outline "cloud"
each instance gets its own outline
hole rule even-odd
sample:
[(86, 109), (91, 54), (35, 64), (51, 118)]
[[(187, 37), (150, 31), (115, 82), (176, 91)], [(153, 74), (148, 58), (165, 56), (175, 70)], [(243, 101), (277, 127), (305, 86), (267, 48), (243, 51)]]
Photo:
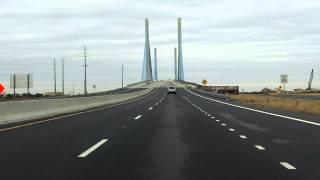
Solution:
[[(60, 0), (52, 1), (30, 0), (2, 0), (0, 10), (0, 47), (1, 51), (0, 68), (0, 81), (8, 84), (8, 73), (33, 72), (36, 82), (34, 91), (50, 91), (52, 76), (52, 58), (65, 56), (69, 79), (67, 83), (76, 82), (79, 93), (81, 91), (83, 68), (82, 48), (85, 44), (88, 48), (89, 70), (90, 80), (98, 86), (100, 90), (113, 88), (117, 86), (118, 68), (122, 61), (126, 64), (127, 83), (139, 81), (143, 55), (144, 37), (144, 18), (148, 17), (150, 21), (150, 39), (152, 48), (158, 47), (159, 78), (168, 79), (173, 77), (173, 47), (177, 46), (177, 31), (176, 18), (182, 16), (184, 61), (186, 70), (185, 76), (191, 81), (199, 81), (204, 75), (211, 79), (208, 81), (223, 83), (251, 84), (249, 89), (262, 88), (258, 81), (278, 83), (278, 74), (288, 72), (293, 81), (302, 82), (306, 77), (311, 68), (316, 68), (320, 51), (319, 43), (320, 37), (320, 27), (319, 20), (320, 1), (314, 0), (272, 0), (264, 2), (257, 0), (223, 0), (211, 1), (207, 0), (191, 1), (180, 0), (174, 1), (127, 0), (119, 1), (112, 0), (104, 1), (84, 0), (72, 1)], [(265, 66), (270, 72), (271, 76), (264, 76)], [(320, 81), (315, 78), (315, 86), (320, 88)], [(218, 64), (219, 68), (212, 71)], [(300, 82), (301, 87), (306, 85)]]

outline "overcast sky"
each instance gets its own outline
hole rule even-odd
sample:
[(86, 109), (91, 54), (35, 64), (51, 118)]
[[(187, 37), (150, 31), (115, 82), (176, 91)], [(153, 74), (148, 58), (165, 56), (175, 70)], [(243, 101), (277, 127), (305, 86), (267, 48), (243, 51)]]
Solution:
[(58, 90), (61, 89), (61, 56), (65, 58), (65, 67), (66, 91), (71, 92), (73, 82), (77, 92), (83, 92), (83, 64), (82, 49), (85, 44), (88, 49), (88, 90), (92, 92), (92, 84), (97, 86), (96, 91), (100, 91), (120, 87), (121, 83), (121, 63), (125, 63), (125, 80), (126, 84), (139, 81), (141, 76), (144, 44), (144, 18), (148, 16), (150, 23), (150, 38), (151, 48), (158, 48), (158, 75), (160, 79), (174, 78), (173, 61), (173, 49), (177, 44), (177, 17), (182, 17), (183, 54), (186, 80), (200, 83), (203, 78), (207, 79), (210, 85), (240, 85), (240, 89), (251, 90), (259, 90), (265, 87), (274, 88), (279, 85), (280, 74), (287, 73), (289, 77), (288, 89), (306, 88), (311, 69), (315, 68), (314, 87), (320, 88), (320, 0), (312, 0), (207, 0), (194, 1), (186, 0), (163, 0), (159, 1), (143, 0), (130, 1), (126, 0), (71, 0), (56, 0), (52, 1), (36, 0), (0, 0), (0, 81), (9, 87), (9, 74), (16, 73), (32, 73), (34, 77), (34, 85), (33, 92), (40, 92), (53, 91), (53, 58), (57, 57), (58, 81)]

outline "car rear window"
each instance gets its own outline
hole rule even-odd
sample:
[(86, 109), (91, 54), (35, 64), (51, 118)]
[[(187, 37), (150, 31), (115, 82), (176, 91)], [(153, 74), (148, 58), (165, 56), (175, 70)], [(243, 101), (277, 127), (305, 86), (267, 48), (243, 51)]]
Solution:
[(175, 87), (169, 87), (169, 89), (175, 89)]

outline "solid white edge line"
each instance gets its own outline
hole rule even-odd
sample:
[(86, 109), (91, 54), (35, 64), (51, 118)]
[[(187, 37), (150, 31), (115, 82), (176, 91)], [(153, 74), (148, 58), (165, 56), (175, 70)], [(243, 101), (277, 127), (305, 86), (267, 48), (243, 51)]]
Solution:
[(137, 119), (136, 120), (142, 117), (142, 115), (139, 115), (137, 116), (133, 119)]
[(246, 107), (229, 103), (224, 102), (217, 100), (202, 96), (191, 91), (184, 87), (187, 91), (195, 95), (205, 99), (213, 101), (219, 103), (235, 107), (247, 110), (256, 112), (273, 116), (279, 117), (296, 121), (301, 122), (308, 124), (319, 126), (320, 126), (320, 123), (318, 123), (310, 121), (297, 118), (286, 116), (278, 114), (268, 112), (251, 108)]
[(290, 170), (295, 170), (296, 168), (287, 162), (280, 162), (281, 165)]
[(255, 146), (258, 150), (262, 150), (262, 151), (266, 149), (260, 145), (255, 145)]
[(109, 140), (107, 139), (103, 139), (97, 143), (82, 153), (77, 157), (83, 158), (87, 156), (92, 152), (103, 144)]

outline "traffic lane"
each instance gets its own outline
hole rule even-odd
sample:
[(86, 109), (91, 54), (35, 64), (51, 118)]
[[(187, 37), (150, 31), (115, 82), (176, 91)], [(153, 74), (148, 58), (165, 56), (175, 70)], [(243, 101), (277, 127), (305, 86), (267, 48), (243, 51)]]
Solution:
[[(139, 119), (134, 119), (140, 116), (134, 117), (132, 121), (135, 122), (126, 128), (122, 129), (124, 133), (114, 134), (108, 138), (108, 143), (97, 149), (91, 154), (85, 158), (77, 158), (74, 162), (71, 170), (68, 170), (67, 172), (55, 174), (55, 177), (59, 179), (104, 179), (108, 178), (113, 179), (149, 179), (145, 174), (140, 172), (139, 175), (131, 176), (131, 172), (139, 169), (141, 163), (144, 162), (145, 158), (141, 152), (145, 151), (144, 147), (150, 138), (148, 134), (152, 134), (153, 128), (152, 128), (153, 121), (148, 118), (151, 114), (157, 112), (163, 105), (167, 95), (159, 95), (157, 101), (153, 103), (148, 109), (148, 113), (143, 114)], [(150, 110), (149, 108), (154, 107)]]
[(253, 108), (254, 109), (268, 112), (276, 114), (282, 114), (288, 116), (297, 118), (301, 119), (305, 119), (311, 121), (311, 122), (320, 123), (320, 115), (307, 113), (292, 111), (278, 108), (274, 108), (265, 106), (261, 106), (243, 102), (230, 100), (224, 100), (220, 98), (217, 98), (193, 91), (188, 89), (190, 91), (198, 94), (204, 97), (214, 99), (224, 103), (229, 103), (240, 106), (244, 106), (249, 108)]
[(69, 117), (49, 122), (2, 132), (0, 134), (0, 142), (4, 148), (0, 148), (0, 161), (5, 163), (0, 163), (0, 169), (5, 173), (1, 173), (0, 177), (4, 177), (4, 179), (21, 179), (21, 177), (34, 177), (32, 178), (42, 177), (46, 180), (51, 174), (54, 178), (58, 170), (63, 173), (69, 168), (73, 167), (75, 157), (87, 148), (91, 146), (99, 140), (104, 138), (113, 137), (113, 134), (120, 134), (126, 132), (123, 130), (135, 123), (134, 118), (140, 114), (144, 114), (148, 112), (148, 108), (163, 96), (166, 90), (162, 88), (142, 99), (126, 104)]
[(261, 144), (266, 148), (271, 156), (283, 161), (288, 161), (296, 167), (300, 175), (310, 176), (312, 178), (319, 177), (319, 173), (317, 170), (320, 164), (320, 139), (319, 127), (290, 120), (259, 113), (225, 105), (210, 101), (191, 94), (183, 89), (180, 89), (178, 93), (180, 93), (189, 97), (191, 101), (203, 110), (203, 115), (208, 116), (207, 113), (214, 117), (213, 121), (220, 120), (218, 123), (225, 123), (227, 128), (231, 128), (240, 133), (244, 134), (254, 142)]
[(275, 159), (265, 156), (263, 151), (259, 151), (248, 141), (242, 139), (232, 132), (227, 131), (222, 127), (211, 120), (211, 118), (204, 116), (192, 106), (188, 102), (181, 94), (175, 95), (167, 95), (166, 99), (159, 105), (158, 109), (142, 117), (140, 121), (135, 126), (131, 128), (129, 133), (115, 141), (110, 142), (107, 147), (99, 149), (94, 155), (86, 159), (80, 163), (78, 171), (82, 173), (75, 174), (70, 178), (77, 179), (184, 179), (281, 179), (287, 179), (292, 177), (292, 175), (280, 167)]

